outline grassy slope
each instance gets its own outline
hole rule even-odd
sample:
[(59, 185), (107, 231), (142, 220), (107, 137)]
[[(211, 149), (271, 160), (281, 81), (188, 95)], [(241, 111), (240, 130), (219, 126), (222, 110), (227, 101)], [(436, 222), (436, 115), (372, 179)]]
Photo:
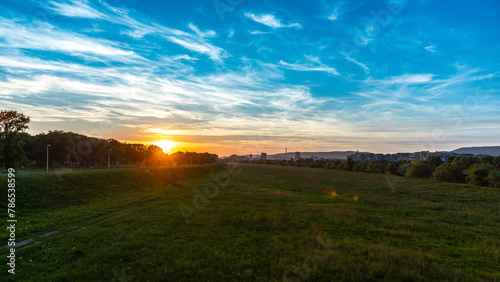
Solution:
[[(220, 166), (152, 170), (148, 172), (136, 170), (68, 173), (60, 183), (54, 175), (18, 178), (17, 200), (19, 205), (18, 241), (55, 230), (57, 234), (39, 239), (41, 243), (17, 250), (17, 279), (39, 281), (118, 280), (133, 276), (139, 281), (212, 280), (282, 280), (284, 273), (292, 271), (288, 277), (300, 277), (315, 280), (450, 280), (499, 280), (500, 213), (499, 208), (500, 190), (474, 188), (468, 185), (441, 183), (425, 180), (386, 177), (382, 175), (315, 169), (258, 165), (242, 165), (243, 173), (232, 178), (230, 183), (186, 224), (179, 210), (180, 202), (193, 207), (194, 187), (200, 189), (210, 181), (209, 172), (225, 168)], [(329, 235), (331, 246), (326, 252), (317, 239), (326, 240)], [(0, 266), (0, 279), (8, 278), (6, 266), (3, 262)], [(2, 232), (0, 242), (6, 242), (7, 233)], [(5, 203), (5, 195), (0, 195), (0, 202)], [(0, 213), (0, 220), (5, 222), (5, 215)], [(6, 187), (4, 178), (1, 185)]]

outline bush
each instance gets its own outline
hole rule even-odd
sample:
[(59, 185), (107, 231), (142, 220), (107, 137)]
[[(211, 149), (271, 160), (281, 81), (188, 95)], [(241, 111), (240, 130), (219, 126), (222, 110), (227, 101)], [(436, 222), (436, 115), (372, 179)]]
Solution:
[(406, 177), (425, 178), (430, 178), (432, 175), (433, 171), (430, 165), (422, 161), (412, 161), (407, 171), (406, 172)]
[(386, 174), (396, 175), (397, 174), (399, 165), (395, 162), (389, 162), (386, 166), (385, 170)]
[(359, 162), (358, 162), (354, 165), (353, 170), (353, 171), (360, 172), (365, 172), (367, 168), (367, 163), (363, 161)]
[(436, 156), (429, 156), (425, 162), (429, 164), (432, 168), (433, 169), (435, 169), (440, 166), (443, 162), (440, 157)]
[(498, 171), (499, 169), (500, 171), (500, 156), (497, 156), (494, 160), (494, 165)]
[(341, 163), (341, 161), (339, 160), (334, 160), (330, 165), (330, 169), (337, 169), (337, 168)]
[(493, 187), (500, 188), (500, 171), (496, 170), (490, 170), (488, 174), (488, 175), (487, 179), (491, 187)]
[(403, 164), (399, 166), (397, 170), (397, 174), (395, 175), (401, 176), (405, 176), (408, 170), (409, 170), (410, 164), (406, 163), (407, 164)]
[(488, 178), (490, 170), (494, 170), (494, 168), (492, 165), (483, 163), (477, 163), (469, 167), (470, 177), (469, 175), (469, 180), (471, 184), (481, 186), (489, 186), (490, 183)]
[(461, 183), (465, 182), (465, 176), (463, 173), (463, 168), (460, 164), (456, 163), (449, 163), (447, 164), (442, 164), (436, 168), (436, 169), (433, 175), (438, 181)]
[(486, 155), (482, 157), (481, 156), (480, 162), (483, 164), (488, 164), (493, 165), (494, 163), (494, 159), (496, 159), (492, 156), (490, 155)]

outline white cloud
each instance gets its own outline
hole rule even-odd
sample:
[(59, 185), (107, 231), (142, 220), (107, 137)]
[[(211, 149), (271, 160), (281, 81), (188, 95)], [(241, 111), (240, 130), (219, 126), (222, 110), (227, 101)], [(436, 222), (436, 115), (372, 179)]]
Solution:
[(224, 58), (228, 56), (227, 52), (226, 52), (221, 48), (208, 44), (202, 44), (198, 41), (187, 37), (185, 38), (181, 38), (173, 36), (167, 36), (166, 39), (183, 47), (187, 49), (201, 54), (205, 54), (209, 56), (212, 60), (220, 62)]
[(280, 65), (285, 68), (287, 69), (299, 71), (314, 71), (325, 72), (334, 75), (340, 75), (336, 69), (323, 64), (322, 63), (314, 65), (309, 63), (302, 64), (298, 63), (292, 63), (294, 64), (287, 63), (281, 60), (280, 61)]
[(338, 19), (340, 14), (339, 13), (339, 8), (341, 7), (337, 6), (334, 10), (328, 17), (329, 20), (334, 21)]
[(433, 53), (436, 53), (436, 46), (433, 45), (425, 47), (426, 50)]
[(70, 0), (71, 4), (67, 3), (61, 3), (54, 1), (50, 1), (49, 4), (52, 5), (50, 9), (61, 15), (69, 17), (88, 18), (95, 19), (104, 18), (105, 15), (93, 8), (89, 6), (87, 1)]
[(282, 23), (281, 22), (281, 21), (271, 14), (263, 14), (257, 15), (253, 13), (245, 12), (246, 13), (244, 15), (248, 18), (252, 19), (254, 21), (265, 25), (273, 28), (277, 28), (292, 27), (300, 28), (303, 26), (299, 23), (292, 23), (287, 25)]
[[(103, 58), (114, 60), (132, 59), (136, 60), (141, 58), (131, 50), (127, 50), (121, 47), (120, 44), (103, 39), (96, 39), (72, 32), (61, 30), (49, 24), (45, 23), (26, 25), (16, 21), (3, 18), (0, 17), (0, 36), (3, 40), (0, 44), (3, 48), (15, 48), (37, 50), (44, 50), (55, 51), (73, 55), (89, 54)], [(11, 32), (15, 30), (18, 32)]]
[(189, 50), (202, 54), (207, 55), (214, 61), (221, 62), (223, 58), (228, 57), (227, 51), (208, 42), (206, 39), (218, 36), (214, 31), (208, 30), (204, 32), (200, 31), (198, 27), (191, 23), (188, 27), (195, 33), (191, 33), (171, 28), (146, 20), (139, 21), (129, 15), (136, 14), (136, 18), (144, 19), (145, 16), (129, 10), (114, 7), (103, 1), (98, 1), (102, 6), (101, 12), (92, 8), (85, 2), (75, 0), (70, 3), (63, 4), (51, 3), (47, 8), (51, 9), (61, 15), (71, 17), (79, 17), (96, 18), (127, 27), (127, 29), (120, 32), (136, 39), (142, 39), (146, 34), (159, 36), (175, 44), (177, 44)]
[(364, 71), (367, 76), (370, 72), (370, 69), (368, 68), (366, 64), (362, 63), (351, 57), (349, 55), (342, 52), (340, 52), (347, 60), (361, 67)]
[(402, 74), (404, 75), (388, 77), (384, 79), (376, 80), (369, 79), (365, 81), (365, 83), (372, 84), (387, 84), (391, 85), (396, 84), (417, 84), (430, 83), (433, 79), (434, 75), (432, 74)]
[(249, 33), (253, 35), (264, 34), (268, 34), (268, 32), (266, 32), (257, 30), (255, 31), (249, 31)]
[(217, 35), (214, 31), (210, 30), (208, 30), (204, 32), (200, 31), (198, 27), (191, 23), (189, 24), (189, 28), (195, 32), (198, 36), (203, 37), (216, 37)]

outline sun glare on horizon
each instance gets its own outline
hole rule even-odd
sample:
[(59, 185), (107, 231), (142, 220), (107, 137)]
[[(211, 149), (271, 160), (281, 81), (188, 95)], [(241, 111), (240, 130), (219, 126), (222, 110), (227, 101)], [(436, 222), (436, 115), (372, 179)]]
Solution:
[(163, 150), (164, 153), (169, 153), (171, 148), (172, 148), (177, 145), (177, 143), (173, 141), (167, 140), (162, 140), (160, 141), (154, 142), (153, 144), (159, 147)]

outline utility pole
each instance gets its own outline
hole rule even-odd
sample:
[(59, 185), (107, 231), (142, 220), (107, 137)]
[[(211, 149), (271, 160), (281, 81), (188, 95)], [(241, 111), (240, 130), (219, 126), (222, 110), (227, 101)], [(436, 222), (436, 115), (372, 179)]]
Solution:
[(47, 158), (46, 171), (48, 174), (49, 164), (49, 147), (52, 145), (48, 144), (47, 147)]

